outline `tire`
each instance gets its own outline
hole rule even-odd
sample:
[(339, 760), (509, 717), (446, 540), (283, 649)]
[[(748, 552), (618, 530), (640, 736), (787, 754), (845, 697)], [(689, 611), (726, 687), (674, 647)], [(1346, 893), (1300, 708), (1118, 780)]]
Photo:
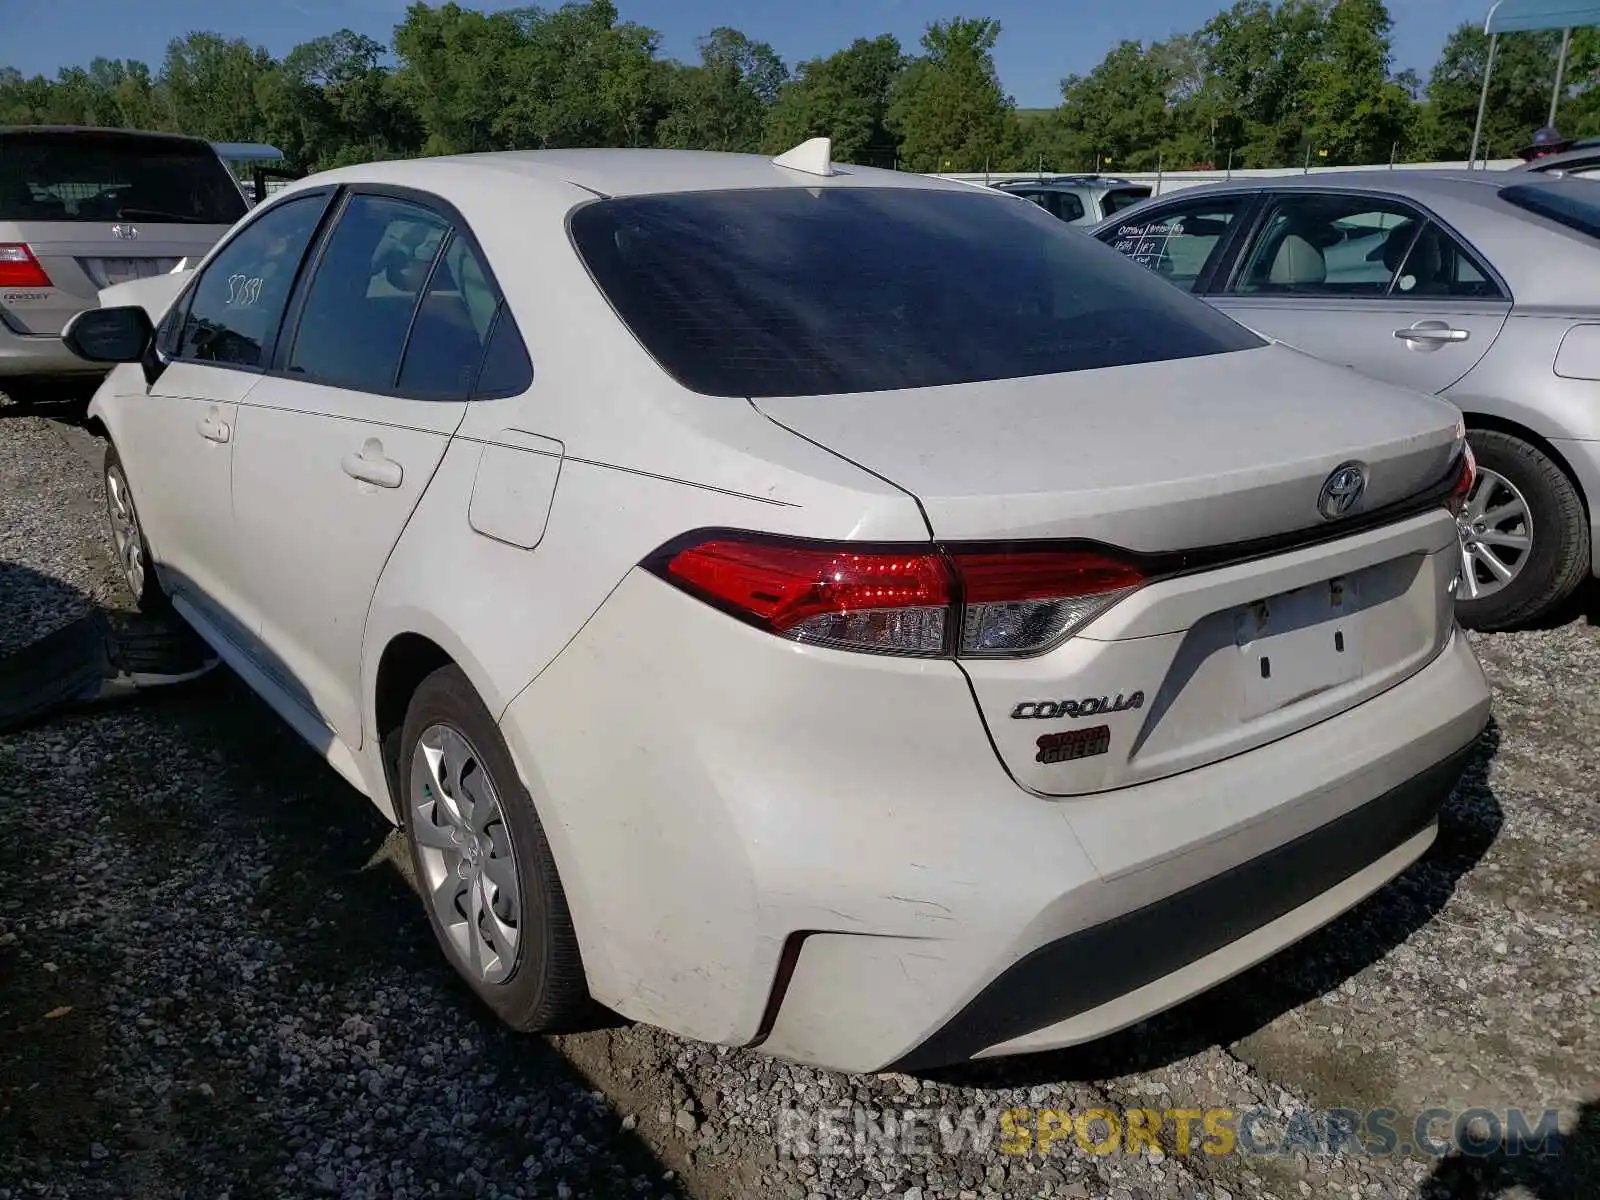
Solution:
[[(580, 1026), (591, 1010), (579, 946), (551, 850), (534, 807), (493, 718), (461, 670), (452, 664), (436, 670), (421, 683), (408, 706), (394, 778), (418, 888), (439, 945), (464, 982), (508, 1025), (518, 1030), (551, 1032)], [(516, 896), (508, 895), (505, 880), (516, 880)]]
[(153, 560), (124, 470), (114, 445), (108, 443), (105, 450), (102, 473), (108, 530), (119, 571), (139, 610), (150, 615), (165, 615), (170, 609), (169, 600), (156, 577)]
[[(1463, 514), (1462, 587), (1458, 593), (1457, 616), (1463, 626), (1482, 631), (1504, 631), (1530, 626), (1559, 607), (1591, 572), (1590, 530), (1583, 500), (1565, 471), (1537, 445), (1499, 431), (1471, 430), (1468, 437), (1481, 474)], [(1484, 565), (1486, 551), (1514, 569), (1510, 581), (1500, 582)], [(1516, 512), (1519, 499), (1527, 517), (1492, 521), (1494, 512)], [(1471, 569), (1485, 594), (1474, 600), (1466, 572)], [(1523, 535), (1530, 541), (1525, 550), (1504, 549)], [(1475, 509), (1481, 514), (1487, 503), (1490, 522), (1472, 521)], [(1495, 538), (1498, 533), (1501, 545), (1474, 544), (1476, 537)], [(1497, 590), (1487, 590), (1486, 582), (1499, 582)]]

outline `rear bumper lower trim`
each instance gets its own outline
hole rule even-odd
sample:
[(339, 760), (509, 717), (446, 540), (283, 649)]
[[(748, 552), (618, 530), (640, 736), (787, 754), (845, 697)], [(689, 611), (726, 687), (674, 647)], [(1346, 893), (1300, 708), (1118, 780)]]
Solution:
[(1141, 908), (1041, 946), (998, 975), (952, 1019), (887, 1070), (920, 1070), (967, 1060), (986, 1050), (1088, 1011), (1177, 970), (1274, 921), (1339, 884), (1416, 835), (1434, 820), (1461, 774), (1474, 748), (1470, 745), (1377, 798), (1281, 846), (1200, 883)]

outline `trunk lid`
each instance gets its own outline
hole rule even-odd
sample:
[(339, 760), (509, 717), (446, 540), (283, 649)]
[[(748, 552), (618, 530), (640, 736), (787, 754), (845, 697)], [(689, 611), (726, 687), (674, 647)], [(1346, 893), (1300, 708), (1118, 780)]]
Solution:
[(1316, 501), (1332, 469), (1354, 459), (1369, 467), (1366, 491), (1352, 515), (1404, 499), (1441, 478), (1456, 448), (1458, 411), (1446, 402), (1380, 383), (1277, 344), (1258, 349), (1058, 375), (880, 393), (759, 399), (757, 409), (780, 424), (904, 488), (920, 500), (936, 538), (956, 540), (1087, 538), (1141, 553), (1182, 550), (1284, 534), (1325, 524)]
[(920, 500), (936, 539), (985, 542), (1080, 538), (1142, 553), (1194, 550), (1286, 535), (1289, 548), (1153, 578), (1059, 644), (1029, 658), (960, 658), (997, 755), (1021, 786), (1049, 796), (1105, 791), (1183, 772), (1281, 738), (1340, 713), (1402, 682), (1439, 655), (1454, 630), (1452, 580), (1459, 563), (1454, 519), (1444, 506), (1308, 543), (1291, 535), (1336, 529), (1319, 511), (1319, 494), (1335, 468), (1352, 460), (1367, 464), (1368, 485), (1352, 516), (1408, 499), (1442, 480), (1456, 451), (1459, 414), (1447, 403), (1380, 384), (1280, 346), (1095, 372), (895, 393), (757, 401), (767, 416), (904, 487)]

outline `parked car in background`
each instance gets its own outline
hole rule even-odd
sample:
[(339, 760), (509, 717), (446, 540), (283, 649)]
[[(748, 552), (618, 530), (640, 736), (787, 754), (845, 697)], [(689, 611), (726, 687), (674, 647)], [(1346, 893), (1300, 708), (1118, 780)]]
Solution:
[(777, 158), (640, 149), (491, 154), (366, 164), (303, 179), (251, 211), (154, 322), (139, 304), (87, 310), (67, 332), (72, 346), (114, 368), (89, 410), (106, 439), (106, 510), (129, 587), (147, 606), (170, 602), (301, 735), (406, 831), (424, 905), (446, 956), (479, 997), (516, 1028), (561, 1027), (594, 1000), (690, 1036), (855, 1071), (1067, 1046), (1132, 1023), (1244, 969), (1345, 911), (1421, 855), (1488, 711), (1487, 683), (1451, 612), (1458, 509), (1473, 468), (1456, 409), (1272, 345), (1029, 205), (955, 181), (831, 164), (825, 141)]
[(1600, 192), (1587, 183), (1510, 172), (1374, 171), (1258, 179), (1194, 187), (1117, 215), (1092, 230), (1093, 235), (1259, 332), (1370, 376), (1447, 398), (1464, 412), (1479, 468), (1476, 489), (1461, 517), (1463, 585), (1459, 610), (1463, 623), (1483, 630), (1517, 627), (1547, 616), (1600, 564)]
[(1600, 139), (1587, 139), (1575, 143), (1571, 149), (1558, 154), (1548, 155), (1509, 169), (1514, 172), (1585, 178), (1600, 177)]
[(1122, 179), (1097, 175), (1059, 175), (1042, 177), (1036, 180), (1004, 181), (990, 186), (1028, 200), (1042, 208), (1051, 215), (1070, 224), (1090, 225), (1148, 198), (1153, 192), (1149, 186)]
[(240, 187), (209, 142), (175, 135), (73, 127), (0, 127), (0, 391), (21, 402), (63, 376), (79, 378), (105, 372), (72, 354), (59, 339), (64, 323), (79, 311), (96, 304), (100, 288), (170, 271), (184, 256), (201, 257), (248, 209)]

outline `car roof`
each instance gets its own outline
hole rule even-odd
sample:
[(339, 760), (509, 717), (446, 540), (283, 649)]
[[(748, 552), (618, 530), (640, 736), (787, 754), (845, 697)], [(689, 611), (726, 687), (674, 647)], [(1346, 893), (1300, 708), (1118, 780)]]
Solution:
[(281, 194), (327, 183), (375, 183), (413, 187), (447, 196), (460, 186), (484, 186), (515, 179), (532, 185), (573, 185), (605, 198), (670, 193), (761, 188), (875, 187), (932, 190), (971, 190), (968, 184), (919, 174), (837, 163), (829, 176), (778, 166), (772, 158), (760, 155), (666, 149), (575, 149), (546, 151), (508, 151), (368, 163), (311, 175), (288, 186)]
[(212, 145), (204, 139), (184, 134), (93, 126), (55, 125), (9, 126), (0, 125), (0, 138), (13, 135), (42, 135), (62, 136), (91, 135), (101, 138), (113, 138), (181, 143), (206, 147)]
[(1141, 187), (1148, 190), (1150, 185), (1123, 178), (1098, 176), (1078, 177), (1047, 177), (1041, 180), (1015, 179), (996, 182), (993, 186), (1003, 190), (1014, 188), (1077, 190), (1105, 188)]

